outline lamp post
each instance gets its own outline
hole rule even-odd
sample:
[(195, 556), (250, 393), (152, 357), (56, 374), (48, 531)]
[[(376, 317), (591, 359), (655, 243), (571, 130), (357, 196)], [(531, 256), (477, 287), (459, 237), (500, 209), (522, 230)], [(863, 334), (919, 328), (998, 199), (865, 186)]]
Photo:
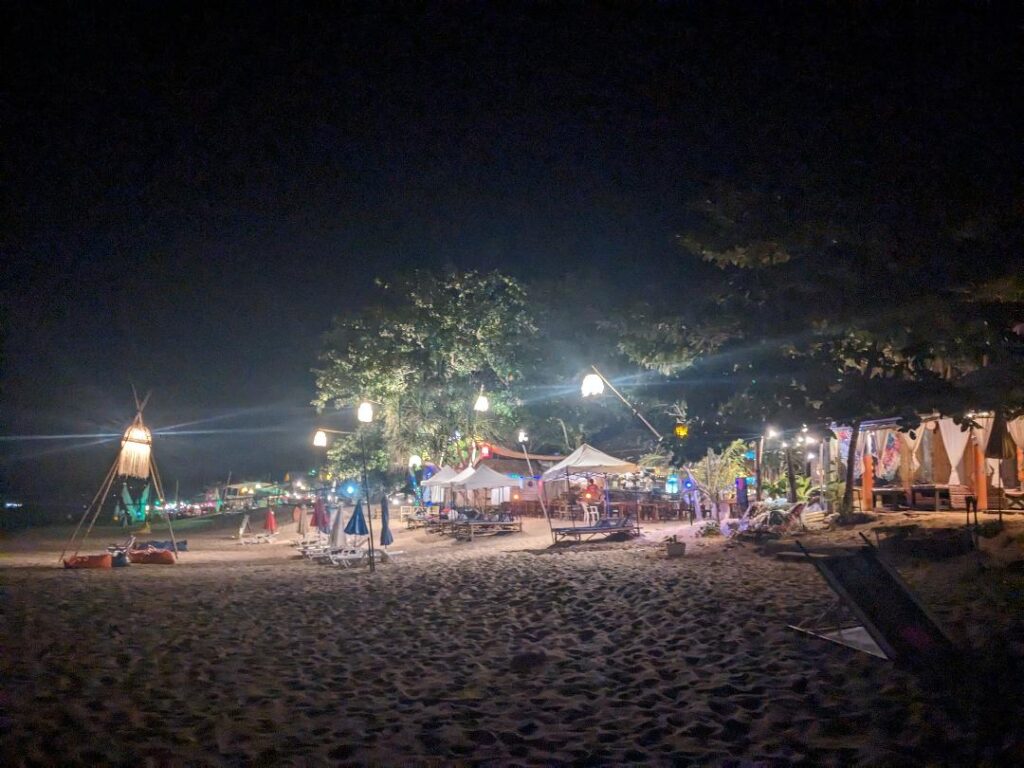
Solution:
[(596, 367), (592, 365), (591, 368), (593, 372), (584, 376), (581, 385), (581, 394), (584, 398), (602, 394), (606, 385), (631, 412), (636, 418), (640, 420), (660, 443), (662, 436), (636, 408), (630, 401), (626, 399)]
[(768, 427), (765, 433), (760, 436), (757, 445), (755, 459), (756, 491), (755, 495), (756, 501), (761, 501), (763, 496), (763, 467), (765, 446), (766, 440), (770, 440), (778, 437), (778, 433), (773, 427)]
[[(372, 518), (370, 507), (367, 464), (364, 434), (365, 428), (361, 427), (358, 431), (360, 440), (364, 492), (367, 508), (367, 522), (369, 534), (368, 550), (370, 571), (375, 572), (375, 561), (373, 535)], [(364, 401), (359, 406), (357, 412), (357, 419), (362, 424), (373, 423), (373, 408), (370, 403)]]

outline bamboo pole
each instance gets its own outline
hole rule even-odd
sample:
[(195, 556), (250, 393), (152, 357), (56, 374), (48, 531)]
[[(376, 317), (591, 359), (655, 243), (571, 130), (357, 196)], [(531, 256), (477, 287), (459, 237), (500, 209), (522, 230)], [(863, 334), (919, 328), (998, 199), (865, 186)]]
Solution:
[[(102, 499), (105, 498), (113, 479), (117, 464), (117, 459), (115, 459), (102, 484), (89, 506), (87, 506), (75, 530), (59, 556), (58, 562), (63, 562), (65, 553), (75, 541), (82, 526), (92, 509), (99, 502), (102, 507)], [(81, 543), (80, 541), (71, 557), (77, 556)], [(88, 536), (88, 530), (83, 539)], [(93, 527), (90, 523), (89, 530)]]

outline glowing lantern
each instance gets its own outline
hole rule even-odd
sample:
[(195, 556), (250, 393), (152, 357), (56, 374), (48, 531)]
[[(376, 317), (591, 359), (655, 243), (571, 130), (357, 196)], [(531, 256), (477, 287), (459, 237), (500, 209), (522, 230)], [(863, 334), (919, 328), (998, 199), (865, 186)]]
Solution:
[(364, 402), (359, 405), (357, 412), (357, 418), (360, 423), (371, 423), (373, 420), (373, 406), (368, 402)]
[(676, 438), (682, 439), (687, 437), (689, 432), (688, 425), (682, 422), (677, 422), (674, 427), (673, 433)]
[(150, 431), (139, 422), (128, 428), (122, 440), (122, 449), (119, 456), (117, 473), (120, 475), (141, 478), (148, 478), (150, 469), (150, 462), (152, 439)]

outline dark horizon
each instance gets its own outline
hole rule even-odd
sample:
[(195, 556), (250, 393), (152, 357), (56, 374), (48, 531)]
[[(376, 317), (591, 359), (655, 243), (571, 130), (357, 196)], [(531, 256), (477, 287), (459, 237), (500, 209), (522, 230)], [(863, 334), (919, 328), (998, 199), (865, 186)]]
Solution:
[[(983, 201), (990, 188), (1019, 205), (1019, 13), (966, 5), (947, 12), (854, 4), (807, 11), (780, 4), (761, 8), (651, 4), (619, 11), (529, 6), (508, 11), (429, 4), (414, 13), (399, 5), (357, 6), (333, 15), (286, 16), (253, 7), (241, 18), (227, 12), (23, 7), (6, 32), (7, 141), (3, 252), (0, 492), (30, 498), (78, 498), (91, 494), (116, 450), (116, 441), (13, 440), (12, 436), (119, 434), (133, 416), (131, 386), (153, 393), (146, 420), (154, 430), (195, 422), (193, 429), (243, 430), (163, 438), (155, 449), (166, 483), (191, 493), (228, 475), (263, 476), (304, 466), (315, 459), (308, 439), (314, 426), (312, 366), (330, 318), (365, 303), (375, 277), (413, 270), (500, 269), (527, 281), (596, 278), (638, 296), (662, 274), (683, 285), (688, 264), (676, 238), (693, 222), (692, 204), (715, 182), (770, 186), (798, 168), (818, 185), (863, 186), (865, 198), (878, 194), (880, 214), (915, 227), (932, 195)], [(919, 191), (921, 200), (902, 199), (905, 189)]]

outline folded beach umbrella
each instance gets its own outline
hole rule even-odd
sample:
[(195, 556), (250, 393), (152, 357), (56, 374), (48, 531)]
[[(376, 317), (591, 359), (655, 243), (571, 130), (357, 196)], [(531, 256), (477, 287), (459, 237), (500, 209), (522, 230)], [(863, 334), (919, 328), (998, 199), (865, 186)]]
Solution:
[(1003, 460), (1016, 458), (1016, 445), (1009, 431), (1005, 414), (997, 411), (995, 415), (985, 452), (986, 458)]
[(342, 522), (343, 518), (340, 508), (335, 516), (330, 528), (329, 544), (331, 548), (336, 550), (345, 548), (346, 544), (345, 537), (345, 529)]
[(317, 498), (314, 503), (314, 507), (313, 524), (320, 532), (325, 533), (329, 532), (330, 528), (330, 518), (327, 512), (326, 507), (322, 499)]
[(386, 547), (392, 544), (394, 540), (389, 524), (389, 505), (387, 496), (383, 495), (381, 503), (381, 523), (380, 542), (381, 546)]
[(272, 507), (268, 507), (268, 509), (264, 524), (264, 530), (270, 533), (276, 533), (278, 529), (276, 518)]
[(368, 536), (369, 532), (362, 508), (361, 499), (356, 505), (352, 515), (344, 529), (345, 534), (360, 536)]
[(304, 508), (300, 506), (296, 506), (293, 512), (298, 514), (297, 523), (298, 525), (297, 532), (304, 537), (308, 534), (310, 529), (309, 518)]

